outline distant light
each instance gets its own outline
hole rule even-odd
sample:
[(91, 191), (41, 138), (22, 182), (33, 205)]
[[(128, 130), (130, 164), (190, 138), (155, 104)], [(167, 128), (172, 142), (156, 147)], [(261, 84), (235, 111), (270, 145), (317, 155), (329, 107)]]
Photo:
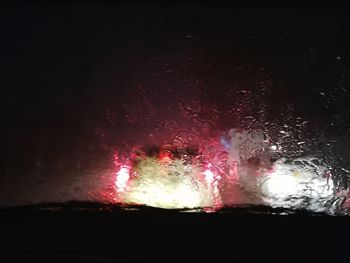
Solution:
[(273, 151), (276, 151), (277, 150), (277, 146), (275, 145), (271, 145), (270, 149)]

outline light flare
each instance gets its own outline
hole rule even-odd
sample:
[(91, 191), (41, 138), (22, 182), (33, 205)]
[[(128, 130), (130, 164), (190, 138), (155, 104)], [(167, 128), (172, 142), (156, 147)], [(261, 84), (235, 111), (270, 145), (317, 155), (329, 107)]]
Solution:
[(208, 152), (200, 150), (192, 155), (188, 154), (184, 148), (169, 149), (148, 155), (140, 149), (136, 149), (131, 155), (131, 159), (126, 162), (115, 155), (115, 163), (118, 168), (114, 184), (117, 192), (118, 200), (126, 204), (137, 204), (163, 208), (205, 208), (222, 206), (224, 201), (231, 202), (233, 197), (229, 200), (225, 196), (231, 196), (224, 189), (238, 189), (231, 186), (235, 185), (239, 187), (238, 196), (248, 203), (253, 199), (253, 203), (265, 204), (276, 206), (294, 207), (301, 204), (305, 200), (311, 200), (312, 206), (307, 207), (318, 209), (320, 199), (330, 199), (334, 194), (334, 186), (331, 175), (321, 161), (314, 162), (315, 158), (310, 159), (302, 158), (291, 160), (280, 159), (271, 164), (269, 153), (279, 149), (265, 141), (262, 133), (247, 134), (243, 132), (233, 131), (230, 138), (220, 140), (225, 147), (228, 154), (223, 157), (221, 148), (212, 147)]
[[(273, 204), (292, 206), (294, 202), (298, 202), (304, 198), (306, 198), (312, 202), (316, 203), (317, 200), (331, 198), (334, 194), (334, 183), (323, 166), (310, 168), (294, 164), (287, 164), (282, 161), (277, 161), (274, 165), (274, 170), (259, 178), (258, 184), (262, 193), (266, 198), (265, 200), (270, 204), (275, 205)], [(296, 201), (291, 201), (294, 197)]]
[(203, 174), (205, 177), (205, 179), (208, 185), (212, 185), (212, 184), (214, 181), (215, 177), (213, 172), (208, 168), (209, 169), (206, 169), (203, 173)]
[(174, 160), (170, 162), (164, 163), (155, 158), (146, 158), (133, 168), (137, 176), (130, 180), (130, 171), (126, 167), (122, 167), (117, 174), (116, 187), (124, 203), (133, 204), (139, 204), (163, 208), (190, 208), (209, 207), (213, 205), (212, 189), (199, 179), (200, 170), (195, 167), (178, 160)]
[(130, 167), (124, 165), (122, 166), (121, 166), (119, 170), (116, 174), (116, 178), (115, 185), (117, 189), (118, 192), (122, 192), (126, 189), (128, 182), (130, 178)]

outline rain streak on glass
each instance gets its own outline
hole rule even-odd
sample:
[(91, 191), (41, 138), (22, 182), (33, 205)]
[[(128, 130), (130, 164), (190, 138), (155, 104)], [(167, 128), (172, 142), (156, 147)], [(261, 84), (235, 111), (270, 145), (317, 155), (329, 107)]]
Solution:
[[(156, 77), (150, 73), (141, 80), (143, 89), (138, 91), (146, 103), (145, 107), (151, 109), (152, 118), (148, 119), (142, 117), (146, 109), (140, 111), (140, 116), (135, 118), (144, 118), (142, 129), (146, 136), (135, 134), (135, 141), (142, 137), (138, 142), (140, 151), (137, 156), (130, 147), (123, 153), (124, 165), (119, 164), (115, 184), (125, 184), (123, 173), (128, 170), (130, 174), (128, 182), (122, 190), (117, 187), (115, 201), (130, 204), (142, 204), (165, 208), (201, 208), (207, 209), (211, 207), (215, 210), (226, 206), (263, 204), (268, 206), (338, 213), (346, 210), (348, 194), (340, 178), (347, 176), (348, 171), (338, 167), (332, 158), (333, 152), (323, 150), (323, 146), (331, 144), (331, 138), (325, 138), (322, 133), (310, 133), (310, 121), (297, 115), (292, 104), (281, 105), (276, 113), (268, 103), (268, 97), (273, 91), (273, 82), (263, 68), (255, 70), (248, 67), (244, 69), (240, 68), (236, 73), (239, 78), (228, 84), (225, 93), (211, 95), (215, 89), (201, 74), (190, 74), (183, 71), (189, 63), (194, 63), (195, 57), (171, 65), (158, 60), (154, 67), (160, 69), (164, 64), (170, 71), (158, 71)], [(134, 112), (142, 108), (129, 102), (128, 111)], [(203, 68), (211, 68), (210, 64), (206, 65), (202, 58), (198, 71)], [(167, 82), (170, 73), (173, 79), (180, 79), (185, 81)], [(154, 86), (168, 85), (169, 87), (157, 90)], [(179, 85), (178, 92), (174, 92), (173, 85)], [(247, 80), (249, 74), (252, 80)], [(165, 99), (164, 104), (160, 97)]]
[(0, 130), (2, 143), (0, 205), (9, 206), (47, 202), (85, 201), (145, 205), (166, 208), (194, 208), (209, 212), (239, 205), (260, 205), (325, 212), (331, 214), (348, 214), (350, 209), (349, 179), (350, 175), (349, 45), (344, 36), (348, 36), (347, 12), (324, 9), (318, 11), (286, 9), (246, 9), (214, 8), (210, 6), (201, 8), (92, 8), (80, 9), (52, 9), (42, 12), (38, 9), (27, 12), (12, 10), (29, 23), (21, 23), (16, 19), (7, 19), (14, 30), (5, 30), (3, 39), (13, 39), (13, 32), (26, 40), (6, 45), (2, 59), (6, 68), (13, 69), (14, 74), (4, 74), (4, 79), (8, 80), (2, 95), (1, 111), (4, 128)]

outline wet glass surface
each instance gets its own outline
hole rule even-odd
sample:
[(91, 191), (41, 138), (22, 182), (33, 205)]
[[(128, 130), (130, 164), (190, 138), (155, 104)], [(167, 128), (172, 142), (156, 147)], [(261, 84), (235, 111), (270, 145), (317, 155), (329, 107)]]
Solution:
[(9, 8), (1, 10), (3, 39), (1, 51), (2, 82), (1, 111), (0, 206), (13, 206), (46, 202), (87, 201), (110, 203), (142, 204), (164, 208), (202, 208), (206, 211), (215, 211), (222, 207), (242, 205), (261, 205), (332, 213), (347, 213), (350, 206), (348, 185), (350, 169), (349, 134), (350, 123), (348, 15), (342, 9), (240, 8), (173, 6), (169, 7), (138, 6), (90, 7), (28, 7), (22, 8)]

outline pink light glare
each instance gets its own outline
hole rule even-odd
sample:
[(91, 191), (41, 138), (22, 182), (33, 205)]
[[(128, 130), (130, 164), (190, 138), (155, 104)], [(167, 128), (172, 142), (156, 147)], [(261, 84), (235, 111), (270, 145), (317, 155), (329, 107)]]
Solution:
[(202, 173), (206, 182), (211, 189), (212, 198), (213, 198), (214, 207), (212, 208), (205, 208), (204, 211), (207, 212), (214, 212), (220, 207), (223, 205), (222, 202), (219, 191), (219, 182), (222, 178), (221, 176), (213, 171), (213, 165), (209, 162), (206, 168)]
[(130, 179), (130, 171), (131, 169), (129, 165), (125, 164), (123, 164), (119, 157), (117, 153), (115, 153), (114, 156), (114, 163), (117, 169), (117, 171), (115, 175), (115, 182), (114, 182), (116, 189), (117, 193), (119, 193), (124, 192), (127, 186)]

